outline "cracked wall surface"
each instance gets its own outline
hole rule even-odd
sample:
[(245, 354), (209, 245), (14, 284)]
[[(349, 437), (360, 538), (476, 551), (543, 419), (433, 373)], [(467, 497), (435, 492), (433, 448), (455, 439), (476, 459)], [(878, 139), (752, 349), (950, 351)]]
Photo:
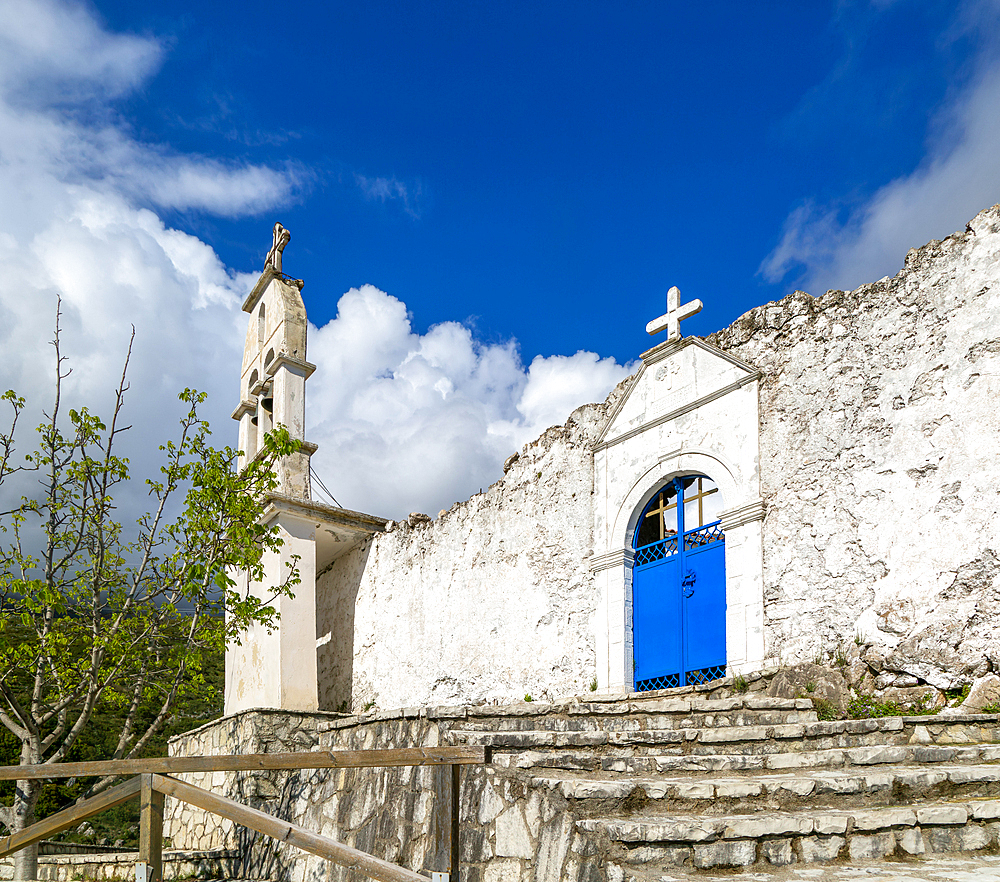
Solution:
[[(551, 428), (509, 460), (505, 476), (489, 488), (437, 517), (400, 522), (336, 562), (317, 582), (318, 632), (332, 634), (320, 657), (320, 708), (362, 710), (370, 701), (381, 707), (548, 696), (588, 689), (595, 670), (592, 620), (596, 602), (588, 562), (592, 553), (593, 459), (590, 449), (606, 418), (608, 402), (577, 408), (564, 426)], [(344, 611), (354, 597), (352, 622)]]
[(903, 269), (893, 278), (815, 298), (801, 292), (753, 310), (709, 340), (761, 369), (761, 478), (767, 513), (764, 525), (765, 618), (768, 648), (775, 660), (805, 661), (858, 635), (875, 640), (880, 666), (909, 673), (940, 687), (954, 686), (1000, 663), (1000, 564), (996, 553), (1000, 523), (1000, 453), (1000, 205), (980, 213), (963, 232), (908, 252)]
[[(706, 341), (760, 369), (760, 482), (767, 513), (763, 524), (765, 653), (769, 662), (799, 662), (830, 654), (859, 634), (872, 643), (868, 658), (878, 668), (906, 672), (944, 689), (1000, 666), (1000, 538), (998, 438), (1000, 431), (1000, 205), (980, 213), (963, 232), (911, 251), (896, 277), (815, 298), (801, 291), (753, 310)], [(587, 564), (594, 551), (594, 443), (628, 384), (626, 380), (604, 403), (586, 406), (521, 450), (499, 482), (437, 518), (410, 519), (343, 558), (318, 580), (319, 633), (332, 635), (320, 652), (320, 706), (327, 709), (515, 699), (580, 692), (595, 677), (594, 617), (599, 593)]]

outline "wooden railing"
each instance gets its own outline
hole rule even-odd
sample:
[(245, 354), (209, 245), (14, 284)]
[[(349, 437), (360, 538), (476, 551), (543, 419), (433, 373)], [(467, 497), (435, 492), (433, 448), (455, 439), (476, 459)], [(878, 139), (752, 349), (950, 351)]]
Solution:
[(426, 882), (427, 877), (281, 819), (169, 776), (187, 772), (281, 770), (447, 765), (451, 767), (450, 882), (459, 882), (461, 765), (488, 763), (487, 749), (481, 747), (448, 747), (440, 748), (416, 748), (158, 758), (0, 767), (0, 780), (15, 780), (134, 775), (130, 780), (77, 803), (14, 834), (0, 838), (0, 858), (68, 829), (92, 816), (138, 797), (140, 802), (139, 848), (137, 874), (139, 882), (162, 881), (162, 834), (164, 797), (168, 795), (268, 836), (383, 882)]

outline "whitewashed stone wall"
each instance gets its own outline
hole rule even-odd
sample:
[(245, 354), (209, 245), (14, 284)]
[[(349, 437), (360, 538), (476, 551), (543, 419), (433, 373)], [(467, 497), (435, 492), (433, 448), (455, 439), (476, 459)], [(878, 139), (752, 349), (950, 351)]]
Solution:
[(606, 419), (607, 404), (578, 408), (563, 427), (554, 427), (523, 449), (500, 481), (431, 522), (401, 523), (340, 559), (317, 580), (317, 632), (331, 637), (319, 652), (320, 708), (361, 710), (371, 701), (382, 707), (518, 699), (530, 693), (535, 699), (587, 690), (596, 672), (592, 621), (596, 602), (588, 564), (592, 551), (593, 461), (591, 447)]
[(764, 523), (764, 573), (767, 646), (774, 659), (804, 661), (860, 634), (876, 642), (873, 660), (892, 670), (910, 673), (938, 686), (953, 686), (1000, 665), (1000, 316), (1000, 205), (980, 213), (963, 232), (910, 252), (899, 274), (850, 292), (834, 291), (815, 299), (801, 292), (753, 310), (708, 341), (757, 366), (761, 371), (761, 481), (768, 512)]
[[(943, 689), (1000, 667), (1000, 451), (1000, 205), (978, 215), (964, 232), (910, 252), (900, 274), (850, 292), (834, 291), (818, 298), (799, 292), (751, 311), (706, 341), (760, 371), (759, 487), (766, 515), (759, 532), (763, 552), (763, 586), (755, 575), (754, 591), (763, 594), (763, 661), (769, 664), (809, 661), (863, 635), (872, 665), (913, 675)], [(602, 551), (594, 536), (594, 445), (627, 384), (621, 384), (606, 403), (579, 408), (566, 423), (525, 447), (502, 480), (432, 522), (397, 525), (321, 573), (317, 588), (320, 708), (354, 709), (541, 697), (580, 692), (609, 664), (595, 649), (603, 600), (589, 565)], [(755, 617), (729, 616), (730, 643), (741, 625), (749, 648), (762, 627)], [(627, 609), (605, 631), (629, 629)], [(680, 448), (686, 439), (672, 438), (663, 445)]]

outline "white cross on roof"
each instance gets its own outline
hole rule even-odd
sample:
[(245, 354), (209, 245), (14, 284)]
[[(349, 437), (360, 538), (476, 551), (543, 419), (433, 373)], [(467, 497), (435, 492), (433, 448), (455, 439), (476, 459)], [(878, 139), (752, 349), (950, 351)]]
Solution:
[(667, 291), (667, 313), (649, 322), (646, 327), (647, 334), (654, 335), (665, 329), (668, 330), (668, 342), (681, 339), (680, 321), (696, 314), (701, 311), (703, 305), (701, 301), (696, 299), (682, 306), (680, 302), (680, 290), (675, 285)]

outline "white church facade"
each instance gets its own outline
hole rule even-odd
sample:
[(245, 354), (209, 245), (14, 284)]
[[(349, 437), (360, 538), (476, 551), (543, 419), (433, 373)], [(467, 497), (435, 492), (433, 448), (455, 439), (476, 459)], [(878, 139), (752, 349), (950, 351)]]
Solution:
[(302, 284), (280, 272), (286, 233), (278, 227), (265, 271), (243, 306), (249, 319), (240, 390), (240, 448), (252, 458), (262, 431), (281, 423), (305, 444), (281, 469), (279, 492), (269, 499), (265, 516), (286, 542), (267, 568), (272, 580), (295, 558), (302, 578), (294, 598), (280, 600), (281, 624), (273, 635), (254, 630), (227, 655), (226, 713), (261, 707), (332, 711), (518, 700), (571, 694), (670, 688), (832, 653), (847, 640), (865, 641), (880, 666), (944, 688), (1000, 666), (996, 603), (1000, 596), (1000, 452), (1000, 206), (977, 215), (964, 232), (911, 252), (897, 277), (815, 299), (801, 292), (755, 309), (708, 339), (682, 337), (678, 321), (701, 304), (683, 305), (672, 288), (666, 316), (646, 329), (668, 337), (642, 354), (640, 369), (601, 403), (584, 406), (508, 459), (501, 480), (434, 519), (416, 515), (399, 523), (312, 500), (305, 412), (306, 382), (324, 382), (307, 359)]

